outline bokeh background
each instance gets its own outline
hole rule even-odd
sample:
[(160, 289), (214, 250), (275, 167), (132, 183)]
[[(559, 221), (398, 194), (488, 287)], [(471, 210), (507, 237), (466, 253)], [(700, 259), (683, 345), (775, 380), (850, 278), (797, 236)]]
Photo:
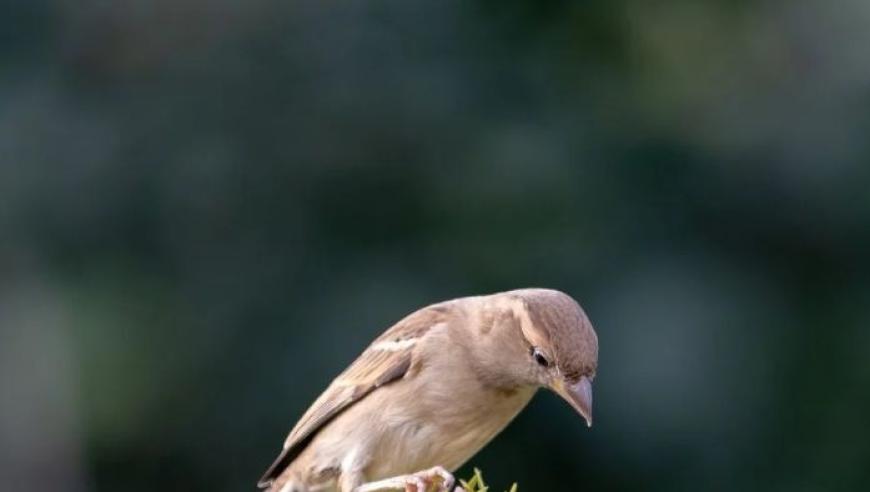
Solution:
[(379, 332), (420, 305), (459, 296), (537, 285), (563, 289), (581, 300), (599, 332), (602, 356), (596, 386), (596, 425), (590, 430), (556, 397), (542, 393), (510, 427), (470, 463), (482, 468), (497, 491), (518, 480), (522, 491), (867, 490), (870, 475), (870, 3), (863, 0), (459, 1), (126, 0), (93, 2), (31, 0), (4, 4), (0, 25), (0, 487), (5, 491), (253, 491), (256, 480), (278, 452), (285, 433), (324, 386)]

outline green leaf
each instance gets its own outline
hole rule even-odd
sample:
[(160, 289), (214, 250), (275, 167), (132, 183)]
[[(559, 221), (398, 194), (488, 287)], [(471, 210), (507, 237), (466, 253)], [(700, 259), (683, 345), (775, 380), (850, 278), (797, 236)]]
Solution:
[[(478, 468), (474, 468), (474, 474), (468, 481), (460, 479), (460, 483), (463, 489), (467, 492), (488, 492), (489, 488), (485, 483), (482, 473)], [(510, 488), (509, 492), (518, 492), (518, 486), (515, 482)]]

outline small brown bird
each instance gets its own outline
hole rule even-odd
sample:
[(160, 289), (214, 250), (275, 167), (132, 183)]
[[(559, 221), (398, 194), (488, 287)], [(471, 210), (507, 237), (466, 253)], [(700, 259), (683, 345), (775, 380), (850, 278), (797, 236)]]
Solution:
[(271, 492), (283, 492), (404, 490), (423, 492), (434, 486), (443, 491), (451, 491), (455, 481), (450, 473), (463, 464), (495, 436), (524, 408), (539, 387), (547, 387), (558, 393), (592, 425), (592, 384), (597, 368), (598, 343), (596, 333), (578, 303), (562, 292), (545, 289), (523, 289), (483, 296), (461, 298), (428, 306), (408, 315), (377, 338), (350, 367), (338, 376), (295, 425), (285, 442), (281, 454), (258, 483)]

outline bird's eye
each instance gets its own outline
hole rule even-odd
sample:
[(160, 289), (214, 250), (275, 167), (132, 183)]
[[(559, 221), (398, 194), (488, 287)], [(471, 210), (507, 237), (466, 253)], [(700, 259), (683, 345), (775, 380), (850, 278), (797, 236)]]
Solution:
[(538, 348), (533, 347), (531, 350), (531, 354), (537, 363), (541, 366), (547, 368), (551, 365), (549, 361)]

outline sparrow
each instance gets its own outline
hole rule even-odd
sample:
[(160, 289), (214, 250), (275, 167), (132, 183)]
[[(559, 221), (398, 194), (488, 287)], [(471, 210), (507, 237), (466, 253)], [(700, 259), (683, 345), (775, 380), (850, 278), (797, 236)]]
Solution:
[(280, 454), (257, 484), (270, 492), (372, 492), (382, 490), (428, 491), (431, 487), (450, 492), (455, 482), (451, 474), (489, 442), (526, 406), (539, 388), (549, 388), (568, 402), (592, 426), (592, 382), (597, 372), (598, 338), (581, 306), (563, 291), (535, 288), (461, 298), (430, 305), (406, 316), (373, 341), (353, 363), (334, 380), (292, 428)]

